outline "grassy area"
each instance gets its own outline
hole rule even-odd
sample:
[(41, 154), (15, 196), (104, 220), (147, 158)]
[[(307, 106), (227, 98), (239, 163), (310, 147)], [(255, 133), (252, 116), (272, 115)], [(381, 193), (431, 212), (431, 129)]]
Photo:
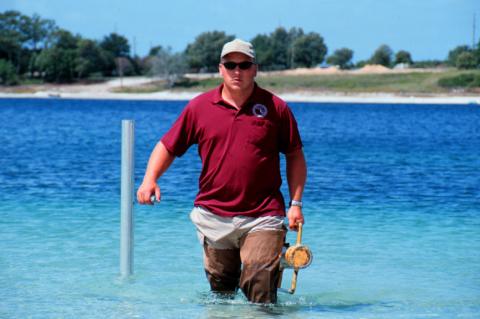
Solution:
[[(275, 92), (304, 91), (322, 92), (363, 93), (384, 92), (389, 93), (408, 94), (448, 93), (454, 90), (458, 93), (462, 91), (457, 88), (448, 88), (440, 86), (438, 82), (441, 78), (454, 77), (464, 74), (470, 73), (480, 75), (480, 70), (474, 71), (466, 71), (451, 70), (442, 72), (418, 72), (386, 74), (354, 74), (350, 73), (338, 74), (316, 75), (276, 75), (260, 76), (256, 78), (259, 85)], [(210, 79), (191, 81), (188, 87), (178, 86), (174, 89), (181, 91), (187, 90), (198, 91), (204, 91), (212, 88), (218, 85), (222, 80), (217, 78)], [(463, 91), (468, 92), (478, 92), (478, 88), (464, 88)]]
[(0, 87), (0, 92), (6, 93), (21, 94), (32, 94), (37, 92), (37, 91), (34, 87), (30, 86), (25, 86), (21, 85), (23, 86), (8, 86)]
[(447, 93), (452, 90), (439, 86), (438, 82), (440, 78), (455, 76), (463, 72), (455, 71), (449, 71), (447, 72), (411, 73), (385, 74), (337, 74), (313, 76), (314, 75), (307, 76), (260, 78), (259, 84), (277, 91), (294, 91), (301, 90), (324, 91), (329, 91), (349, 93), (374, 92), (401, 93), (415, 93), (419, 94), (434, 93)]
[(24, 79), (21, 79), (19, 85), (39, 85), (43, 84), (43, 80), (42, 79), (34, 78), (28, 78)]
[(119, 93), (137, 93), (141, 94), (148, 93), (152, 93), (156, 92), (163, 91), (166, 89), (166, 85), (165, 87), (166, 82), (164, 81), (153, 81), (146, 84), (134, 86), (124, 86), (115, 88), (111, 90), (112, 92)]
[(127, 86), (119, 87), (112, 89), (112, 92), (119, 93), (136, 93), (141, 94), (158, 92), (167, 90), (167, 89), (179, 91), (186, 91), (190, 88), (193, 88), (194, 91), (198, 91), (205, 90), (211, 87), (212, 88), (221, 83), (219, 79), (218, 84), (206, 84), (202, 82), (187, 79), (183, 79), (175, 83), (177, 84), (173, 88), (169, 87), (169, 86), (165, 80), (158, 80), (150, 82), (146, 84), (133, 86)]
[(296, 76), (280, 77), (281, 76), (259, 78), (259, 84), (277, 91), (297, 91), (301, 90), (324, 91), (347, 92), (359, 93), (362, 92), (391, 92), (400, 93), (413, 92), (418, 93), (439, 92), (440, 87), (436, 86), (437, 76), (433, 73), (409, 73), (407, 74), (343, 74)]

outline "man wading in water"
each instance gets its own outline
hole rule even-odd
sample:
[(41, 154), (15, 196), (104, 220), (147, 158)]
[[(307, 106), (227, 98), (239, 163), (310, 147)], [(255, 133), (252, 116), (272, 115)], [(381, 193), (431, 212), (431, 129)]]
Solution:
[(224, 45), (220, 57), (219, 71), (223, 78), (222, 85), (191, 100), (171, 128), (158, 143), (151, 154), (143, 181), (137, 193), (138, 202), (142, 204), (152, 204), (150, 197), (155, 194), (156, 200), (160, 201), (160, 189), (156, 181), (168, 168), (175, 158), (183, 155), (192, 144), (197, 144), (202, 163), (202, 169), (199, 181), (199, 191), (194, 202), (194, 207), (190, 215), (204, 249), (204, 266), (212, 291), (232, 295), (239, 287), (250, 302), (273, 303), (277, 301), (277, 286), (280, 276), (279, 269), (280, 257), (286, 233), (284, 225), (285, 209), (284, 199), (280, 191), (281, 182), (279, 153), (286, 154), (286, 172), (291, 200), (287, 216), (290, 229), (297, 230), (297, 223), (304, 223), (301, 200), (306, 178), (306, 165), (302, 149), (302, 144), (295, 119), (285, 102), (271, 93), (259, 87), (254, 81), (257, 71), (253, 46), (247, 42), (237, 39)]

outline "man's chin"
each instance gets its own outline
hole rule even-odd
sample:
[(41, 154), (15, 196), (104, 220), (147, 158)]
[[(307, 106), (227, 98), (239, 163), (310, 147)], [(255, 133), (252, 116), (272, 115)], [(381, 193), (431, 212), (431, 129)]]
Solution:
[(240, 91), (244, 89), (244, 88), (241, 84), (237, 83), (229, 85), (229, 89), (233, 91)]
[(228, 83), (228, 89), (232, 91), (239, 92), (244, 91), (249, 89), (249, 85), (247, 83), (243, 82), (232, 82)]

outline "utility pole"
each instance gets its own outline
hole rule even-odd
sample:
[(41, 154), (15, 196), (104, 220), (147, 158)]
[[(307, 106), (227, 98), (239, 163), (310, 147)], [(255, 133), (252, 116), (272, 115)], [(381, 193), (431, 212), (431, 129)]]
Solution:
[(476, 15), (474, 12), (473, 16), (473, 20), (472, 37), (472, 50), (475, 50), (476, 48), (476, 43), (475, 45), (476, 41), (475, 42), (476, 38), (475, 34), (476, 30)]
[(132, 44), (133, 54), (134, 58), (137, 54), (136, 51), (136, 38), (137, 37), (133, 36)]
[(290, 65), (291, 69), (294, 69), (294, 65), (295, 53), (295, 47), (292, 42), (291, 58), (291, 62)]

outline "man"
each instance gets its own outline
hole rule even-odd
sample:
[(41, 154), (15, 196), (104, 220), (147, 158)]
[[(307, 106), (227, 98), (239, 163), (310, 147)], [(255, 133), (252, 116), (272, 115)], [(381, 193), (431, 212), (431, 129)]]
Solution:
[(231, 295), (240, 287), (249, 301), (260, 303), (276, 303), (280, 257), (286, 231), (283, 222), (285, 214), (285, 204), (280, 190), (281, 180), (279, 160), (279, 151), (286, 155), (287, 176), (291, 202), (288, 214), (289, 228), (296, 231), (298, 223), (304, 223), (301, 200), (306, 177), (306, 166), (296, 122), (290, 110), (284, 101), (257, 86), (254, 80), (257, 73), (254, 48), (250, 43), (237, 39), (225, 44), (222, 50), (219, 71), (224, 80), (222, 85), (191, 100), (172, 127), (155, 147), (150, 157), (143, 182), (137, 193), (138, 203), (150, 205), (153, 194), (158, 202), (161, 196), (157, 180), (168, 168), (176, 156), (182, 156), (192, 144), (198, 144), (198, 151), (202, 161), (202, 169), (199, 182), (199, 190), (190, 216), (197, 229), (198, 236), (204, 248), (204, 266), (212, 291)]

